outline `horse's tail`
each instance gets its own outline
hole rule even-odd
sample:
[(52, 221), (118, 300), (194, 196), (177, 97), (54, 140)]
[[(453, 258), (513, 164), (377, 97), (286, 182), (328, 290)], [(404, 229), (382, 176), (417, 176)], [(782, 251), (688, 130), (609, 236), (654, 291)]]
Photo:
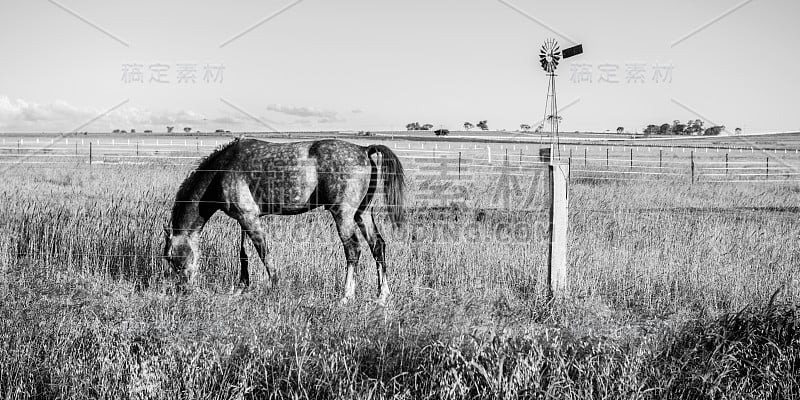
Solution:
[(403, 221), (403, 214), (405, 182), (404, 169), (398, 157), (391, 149), (384, 145), (370, 145), (367, 149), (367, 153), (373, 168), (373, 172), (370, 184), (370, 188), (377, 188), (377, 181), (378, 177), (376, 173), (377, 166), (372, 159), (372, 155), (379, 153), (382, 159), (380, 167), (381, 173), (380, 177), (383, 181), (384, 187), (384, 196), (387, 209), (390, 219), (395, 227), (399, 227)]

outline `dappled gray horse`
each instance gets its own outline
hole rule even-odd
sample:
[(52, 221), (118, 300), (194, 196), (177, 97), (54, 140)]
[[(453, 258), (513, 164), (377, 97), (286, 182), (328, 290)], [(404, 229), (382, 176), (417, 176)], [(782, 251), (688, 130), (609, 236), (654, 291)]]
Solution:
[(165, 227), (165, 256), (178, 278), (178, 284), (183, 287), (192, 285), (197, 274), (199, 253), (198, 239), (203, 227), (216, 211), (220, 210), (239, 222), (242, 232), (240, 252), (240, 289), (249, 286), (248, 258), (245, 249), (245, 237), (249, 236), (265, 266), (273, 287), (278, 282), (278, 272), (274, 266), (266, 242), (266, 233), (259, 217), (266, 214), (295, 215), (320, 207), (327, 209), (333, 216), (346, 256), (346, 272), (343, 302), (351, 300), (355, 295), (354, 269), (360, 257), (360, 248), (356, 225), (367, 241), (377, 265), (379, 301), (384, 304), (389, 294), (385, 260), (385, 243), (373, 219), (373, 199), (378, 183), (382, 179), (386, 205), (390, 219), (398, 227), (402, 220), (404, 183), (403, 168), (398, 158), (388, 147), (381, 145), (360, 146), (340, 140), (323, 140), (310, 142), (272, 143), (251, 139), (237, 139), (211, 153), (182, 183), (177, 193), (171, 215), (171, 226)]

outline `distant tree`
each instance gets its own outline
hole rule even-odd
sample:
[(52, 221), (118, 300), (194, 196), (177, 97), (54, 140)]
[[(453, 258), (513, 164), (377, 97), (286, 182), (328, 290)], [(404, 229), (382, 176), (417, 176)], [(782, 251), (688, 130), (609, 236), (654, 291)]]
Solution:
[(650, 124), (643, 130), (643, 134), (644, 133), (648, 135), (657, 134), (659, 131), (659, 127), (658, 125)]
[(167, 126), (167, 133), (172, 133), (174, 129), (174, 126)]
[(702, 133), (703, 133), (703, 121), (699, 119), (695, 119), (697, 120), (689, 120), (687, 123), (686, 132), (690, 135), (698, 135)]
[(543, 124), (539, 124), (534, 131), (534, 133), (540, 133), (542, 132), (544, 127)]
[(527, 132), (530, 131), (531, 127), (530, 125), (526, 124), (522, 124), (521, 123), (520, 128), (523, 132)]
[(474, 127), (474, 125), (472, 123), (468, 122), (464, 122), (463, 127), (464, 125), (464, 129), (468, 131)]
[(185, 133), (190, 133), (192, 129), (191, 127), (184, 127), (183, 129)]
[(624, 133), (624, 127), (620, 126), (618, 127), (617, 127), (616, 131), (619, 135), (620, 134)]
[(449, 134), (449, 130), (447, 129), (441, 128), (443, 129), (438, 129), (434, 131), (435, 135), (438, 136), (445, 136)]
[(665, 124), (660, 125), (658, 133), (662, 135), (666, 135), (670, 133), (671, 127), (672, 126), (668, 123), (663, 123)]
[(115, 129), (111, 132), (114, 133), (120, 133), (120, 129)]
[(736, 127), (734, 133), (735, 131), (735, 135), (740, 135), (742, 133), (742, 129), (740, 127)]
[(679, 122), (672, 126), (672, 133), (676, 135), (685, 135), (686, 133), (686, 125)]
[(477, 123), (476, 126), (482, 130), (487, 131), (485, 130), (489, 130), (488, 124), (487, 120), (482, 120)]
[(422, 130), (429, 130), (434, 127), (432, 124), (425, 124), (421, 127), (419, 128)]
[(136, 130), (135, 129), (131, 129), (130, 132), (131, 133), (136, 133)]
[(703, 135), (706, 136), (714, 136), (718, 135), (724, 131), (725, 127), (723, 126), (712, 126), (712, 127), (705, 129)]
[(417, 122), (413, 122), (406, 125), (407, 130), (411, 131), (414, 130), (420, 130), (420, 124)]

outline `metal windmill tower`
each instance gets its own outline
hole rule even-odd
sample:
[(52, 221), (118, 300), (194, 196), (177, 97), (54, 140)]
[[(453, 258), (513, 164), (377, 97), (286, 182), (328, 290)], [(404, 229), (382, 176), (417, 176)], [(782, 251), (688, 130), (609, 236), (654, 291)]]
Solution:
[(549, 77), (544, 119), (542, 124), (549, 124), (551, 137), (550, 150), (551, 158), (554, 154), (554, 148), (559, 150), (558, 133), (558, 128), (559, 120), (557, 104), (555, 72), (558, 65), (561, 60), (583, 53), (581, 44), (562, 50), (555, 39), (550, 38), (545, 41), (540, 50), (539, 57), (540, 64)]

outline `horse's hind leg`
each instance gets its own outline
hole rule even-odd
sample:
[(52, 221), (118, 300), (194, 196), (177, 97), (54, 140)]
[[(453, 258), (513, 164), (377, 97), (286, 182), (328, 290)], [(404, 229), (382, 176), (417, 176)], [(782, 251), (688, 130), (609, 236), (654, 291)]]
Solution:
[(378, 280), (378, 298), (377, 300), (379, 304), (385, 305), (390, 293), (387, 280), (387, 273), (385, 261), (385, 242), (375, 224), (371, 210), (363, 213), (356, 213), (355, 220), (368, 243), (376, 263)]
[(348, 208), (346, 209), (331, 209), (330, 211), (334, 218), (341, 241), (342, 241), (346, 258), (346, 272), (345, 279), (344, 296), (341, 300), (341, 303), (346, 303), (355, 297), (355, 288), (354, 271), (360, 257), (360, 245), (356, 229), (354, 217), (355, 212)]
[(239, 284), (242, 289), (249, 287), (250, 284), (249, 271), (248, 267), (249, 263), (248, 255), (247, 255), (245, 247), (245, 242), (248, 235), (244, 228), (242, 228), (241, 236), (240, 257), (240, 266), (241, 264)]
[[(275, 268), (266, 243), (266, 236), (258, 215), (254, 213), (242, 216), (239, 220), (243, 233), (242, 242), (242, 246), (240, 252), (240, 258), (247, 258), (244, 247), (244, 231), (249, 236), (255, 247), (264, 265), (273, 288), (277, 286), (278, 278), (278, 274)], [(240, 280), (245, 285), (249, 284), (249, 274), (246, 262), (243, 262), (241, 271)]]

